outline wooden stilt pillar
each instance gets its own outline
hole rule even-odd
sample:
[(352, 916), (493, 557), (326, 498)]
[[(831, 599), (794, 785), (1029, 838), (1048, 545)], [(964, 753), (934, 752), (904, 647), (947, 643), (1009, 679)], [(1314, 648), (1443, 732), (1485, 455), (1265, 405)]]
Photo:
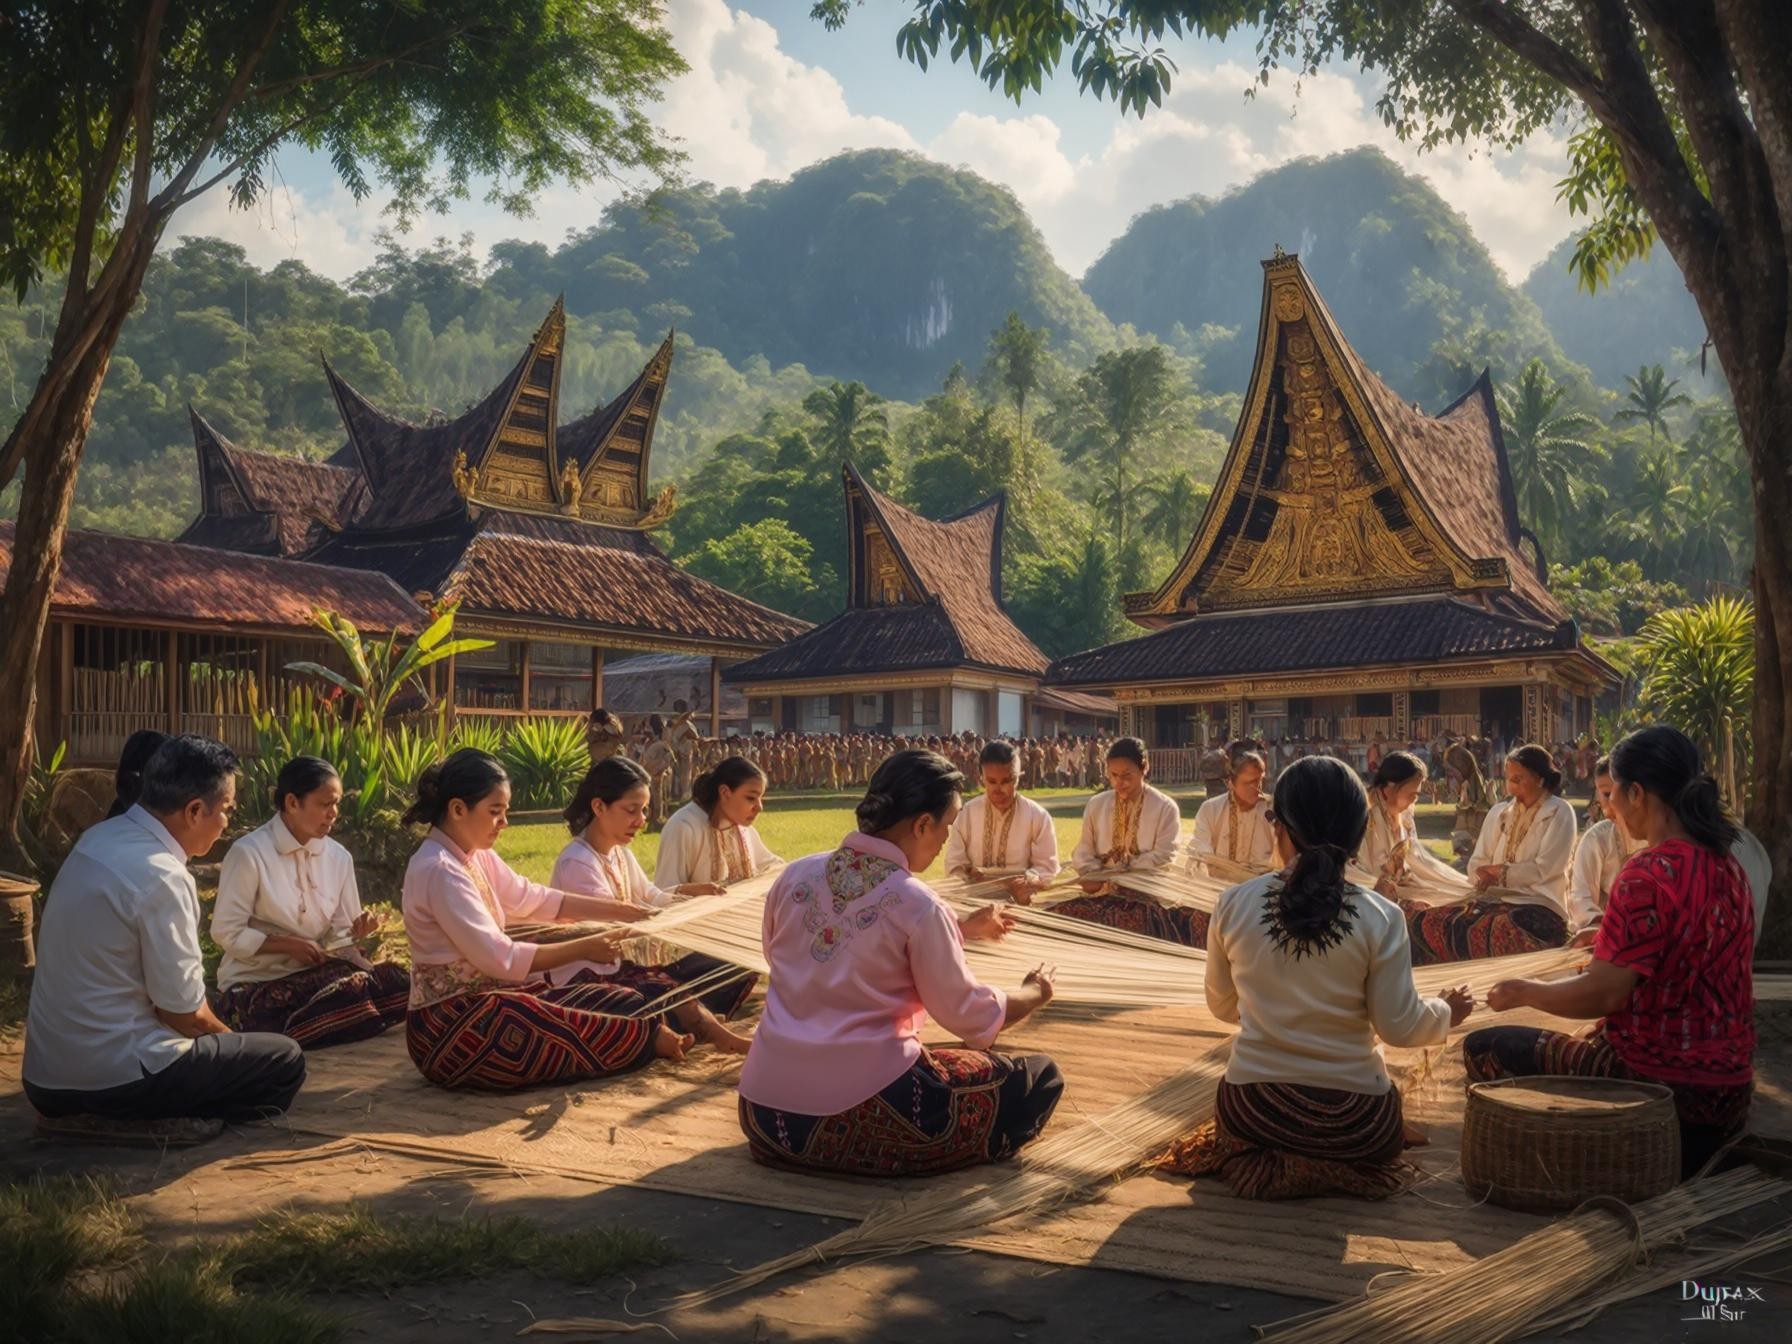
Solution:
[(719, 657), (712, 657), (710, 673), (710, 727), (709, 736), (713, 739), (719, 739), (721, 735), (722, 668)]
[(178, 661), (178, 632), (172, 629), (166, 632), (165, 647), (166, 711), (169, 735), (181, 733), (181, 690)]
[(603, 707), (604, 699), (604, 652), (600, 646), (593, 646), (591, 651), (592, 671), (591, 708), (595, 710)]
[(532, 710), (531, 684), (532, 670), (532, 641), (525, 640), (520, 642), (520, 681), (518, 710), (526, 716)]

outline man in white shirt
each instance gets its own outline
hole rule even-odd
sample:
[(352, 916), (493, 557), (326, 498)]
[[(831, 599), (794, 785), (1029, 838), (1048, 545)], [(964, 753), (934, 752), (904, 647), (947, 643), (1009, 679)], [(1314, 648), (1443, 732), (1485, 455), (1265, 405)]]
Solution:
[(99, 823), (84, 833), (59, 871), (46, 900), (28, 1014), (23, 1071), (24, 1091), (40, 1114), (53, 1121), (67, 1117), (99, 1117), (101, 1121), (250, 1120), (285, 1111), (305, 1080), (303, 1050), (288, 1037), (266, 1033), (231, 1033), (207, 1003), (198, 935), (199, 902), (187, 861), (210, 850), (227, 827), (235, 801), (236, 756), (222, 743), (191, 734), (166, 741), (144, 767), (140, 800), (122, 815)]
[(1025, 904), (1060, 871), (1055, 832), (1051, 817), (1041, 805), (1018, 794), (1017, 751), (1011, 743), (997, 740), (983, 746), (979, 758), (980, 795), (963, 804), (949, 835), (945, 856), (946, 872), (969, 882), (980, 882), (1008, 873), (1008, 893), (1018, 903)]

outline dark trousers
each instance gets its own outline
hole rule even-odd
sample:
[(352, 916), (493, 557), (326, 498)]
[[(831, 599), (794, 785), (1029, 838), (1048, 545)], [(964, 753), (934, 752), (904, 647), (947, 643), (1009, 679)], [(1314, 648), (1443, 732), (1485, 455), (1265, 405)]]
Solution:
[(270, 1033), (230, 1033), (199, 1036), (176, 1062), (137, 1081), (97, 1091), (45, 1089), (24, 1080), (25, 1095), (40, 1114), (52, 1118), (74, 1115), (96, 1115), (122, 1119), (149, 1120), (182, 1117), (215, 1118), (235, 1122), (259, 1119), (287, 1110), (304, 1081), (307, 1071), (302, 1048), (289, 1037)]

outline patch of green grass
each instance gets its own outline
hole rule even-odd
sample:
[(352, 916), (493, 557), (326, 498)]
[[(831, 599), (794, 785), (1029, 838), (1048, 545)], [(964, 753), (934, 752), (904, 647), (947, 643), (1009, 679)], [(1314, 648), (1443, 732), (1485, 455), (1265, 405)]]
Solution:
[(66, 1177), (0, 1184), (0, 1340), (52, 1344), (330, 1344), (343, 1337), (343, 1323), (306, 1302), (306, 1295), (374, 1291), (517, 1271), (584, 1285), (602, 1277), (670, 1261), (674, 1254), (663, 1238), (621, 1225), (557, 1233), (519, 1217), (456, 1220), (381, 1214), (360, 1207), (328, 1212), (277, 1214), (244, 1234), (149, 1258), (136, 1216), (112, 1188), (94, 1179)]
[(661, 1237), (626, 1226), (584, 1228), (570, 1232), (551, 1232), (521, 1217), (469, 1219), (381, 1215), (354, 1205), (342, 1212), (277, 1214), (252, 1231), (219, 1245), (215, 1255), (237, 1283), (293, 1292), (385, 1291), (402, 1286), (463, 1278), (476, 1268), (480, 1274), (521, 1270), (576, 1283), (672, 1260), (672, 1249)]

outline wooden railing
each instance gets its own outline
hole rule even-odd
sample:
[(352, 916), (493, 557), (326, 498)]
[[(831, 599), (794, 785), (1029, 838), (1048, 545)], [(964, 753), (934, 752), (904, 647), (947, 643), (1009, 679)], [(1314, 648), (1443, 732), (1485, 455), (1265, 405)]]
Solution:
[(1471, 714), (1436, 715), (1416, 715), (1412, 721), (1412, 732), (1414, 737), (1427, 743), (1445, 732), (1460, 737), (1481, 735), (1485, 729), (1478, 716)]

